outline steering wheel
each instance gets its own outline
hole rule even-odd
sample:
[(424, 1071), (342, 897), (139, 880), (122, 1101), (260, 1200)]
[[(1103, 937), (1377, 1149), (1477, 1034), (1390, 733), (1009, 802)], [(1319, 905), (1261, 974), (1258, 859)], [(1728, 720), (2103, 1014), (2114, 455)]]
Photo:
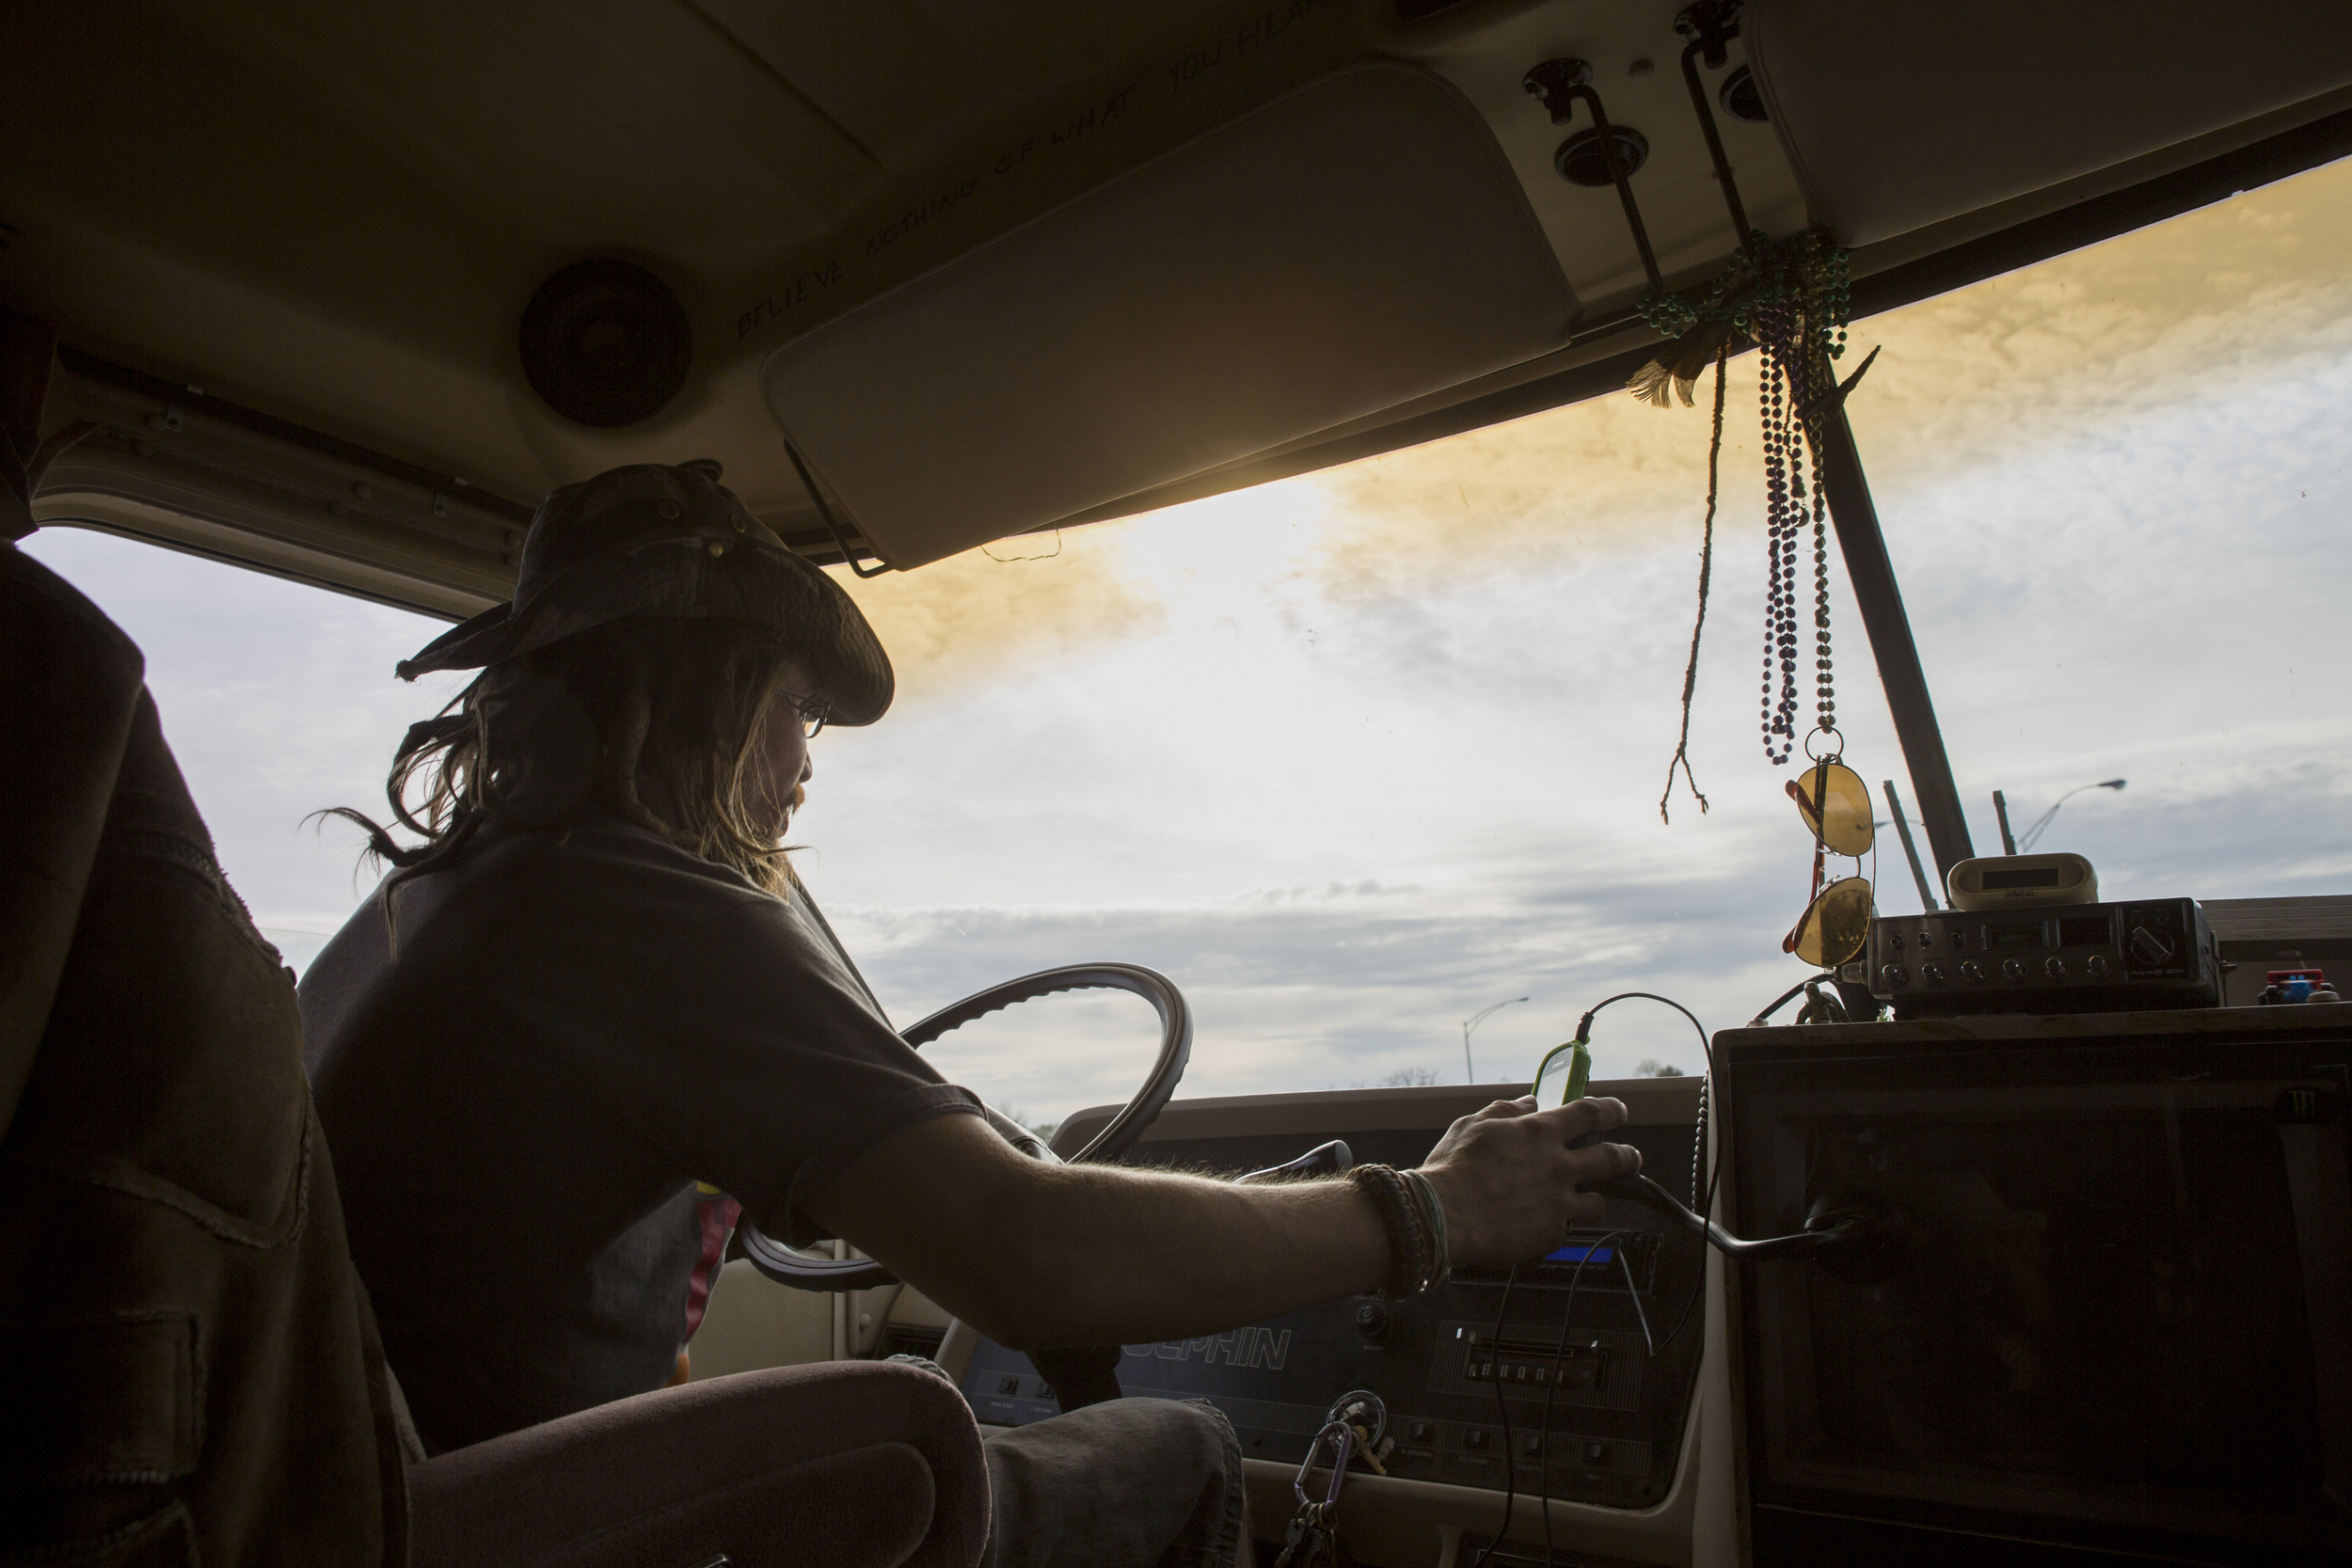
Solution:
[[(1157, 1059), (1138, 1091), (1069, 1163), (1112, 1162), (1130, 1149), (1164, 1108), (1187, 1065), (1192, 1034), (1188, 1006), (1173, 982), (1152, 969), (1121, 962), (1064, 966), (1024, 976), (970, 996), (924, 1019), (901, 1033), (906, 1044), (917, 1048), (983, 1016), (1014, 1004), (1058, 992), (1104, 989), (1128, 990), (1150, 1001), (1161, 1020), (1162, 1035)], [(878, 1262), (862, 1259), (837, 1259), (794, 1249), (768, 1237), (747, 1216), (739, 1222), (739, 1236), (744, 1256), (767, 1277), (794, 1288), (827, 1292), (871, 1289), (898, 1283), (898, 1277)], [(988, 1124), (1019, 1151), (1046, 1163), (1062, 1163), (1037, 1135), (993, 1108), (982, 1107)]]

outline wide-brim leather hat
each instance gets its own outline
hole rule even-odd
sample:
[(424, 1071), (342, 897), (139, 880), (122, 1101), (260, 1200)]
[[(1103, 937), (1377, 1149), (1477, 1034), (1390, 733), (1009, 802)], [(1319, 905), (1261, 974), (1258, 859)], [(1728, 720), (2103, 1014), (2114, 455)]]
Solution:
[(720, 483), (721, 466), (707, 458), (675, 466), (642, 465), (620, 467), (550, 492), (535, 514), (523, 545), (514, 599), (456, 626), (395, 667), (404, 681), (433, 671), (484, 668), (626, 617), (735, 621), (773, 630), (810, 665), (834, 723), (863, 726), (880, 718), (892, 702), (896, 680), (886, 653), (853, 600), (822, 570), (795, 552)]

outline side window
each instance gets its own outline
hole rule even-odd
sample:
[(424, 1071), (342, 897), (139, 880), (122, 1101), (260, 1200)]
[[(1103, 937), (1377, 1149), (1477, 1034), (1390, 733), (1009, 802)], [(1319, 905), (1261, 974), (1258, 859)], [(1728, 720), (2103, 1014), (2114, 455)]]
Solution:
[(359, 835), (346, 825), (304, 820), (324, 806), (351, 805), (380, 818), (386, 768), (407, 724), (433, 712), (456, 686), (449, 677), (426, 676), (412, 688), (392, 678), (391, 665), (442, 628), (439, 621), (227, 564), (84, 529), (50, 526), (34, 532), (22, 546), (84, 592), (140, 645), (167, 738), (215, 842), (220, 863), (261, 927), (298, 973), (373, 885), (376, 874), (358, 859)]

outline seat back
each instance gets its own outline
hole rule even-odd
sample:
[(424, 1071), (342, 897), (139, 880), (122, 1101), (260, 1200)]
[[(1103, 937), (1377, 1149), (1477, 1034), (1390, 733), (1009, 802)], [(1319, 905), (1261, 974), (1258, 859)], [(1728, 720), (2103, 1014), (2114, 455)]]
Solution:
[(0, 1550), (72, 1562), (387, 1564), (405, 1560), (406, 1497), (389, 1379), (347, 1249), (329, 1157), (307, 1092), (292, 978), (220, 874), (210, 840), (164, 738), (136, 650), (83, 595), (10, 546), (0, 552), (0, 946), (8, 967), (0, 1031)]

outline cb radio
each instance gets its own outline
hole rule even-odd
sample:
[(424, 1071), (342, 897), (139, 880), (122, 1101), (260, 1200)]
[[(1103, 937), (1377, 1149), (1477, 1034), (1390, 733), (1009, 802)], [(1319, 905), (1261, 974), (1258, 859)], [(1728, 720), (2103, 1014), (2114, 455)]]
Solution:
[(1953, 909), (1871, 920), (1866, 951), (1870, 990), (1901, 1020), (1995, 1013), (2062, 1014), (2219, 1006), (2222, 971), (2214, 934), (2198, 901), (2182, 897), (2097, 903), (2097, 881), (2089, 862), (2075, 855), (1991, 857), (1959, 863), (1947, 879)]

